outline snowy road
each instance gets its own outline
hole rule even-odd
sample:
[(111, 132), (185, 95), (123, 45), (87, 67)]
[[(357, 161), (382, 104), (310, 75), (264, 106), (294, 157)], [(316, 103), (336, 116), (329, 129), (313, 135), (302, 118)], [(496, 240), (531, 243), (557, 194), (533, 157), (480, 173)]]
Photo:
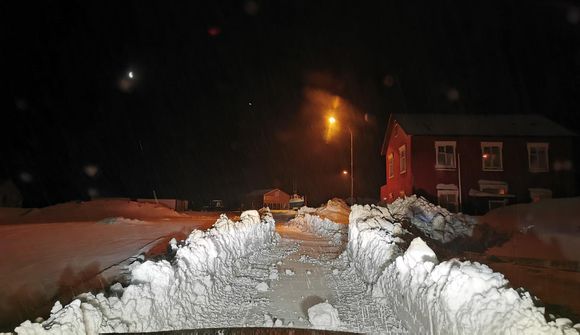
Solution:
[(209, 324), (199, 324), (199, 327), (252, 326), (292, 325), (299, 328), (310, 328), (307, 312), (308, 308), (318, 303), (327, 301), (337, 309), (342, 323), (338, 330), (369, 333), (396, 334), (406, 333), (400, 321), (395, 318), (389, 307), (375, 303), (366, 292), (366, 286), (349, 268), (346, 261), (339, 258), (346, 245), (332, 245), (327, 238), (321, 237), (278, 223), (276, 229), (282, 238), (278, 243), (240, 260), (236, 266), (237, 271), (232, 278), (231, 287), (236, 288), (223, 293), (215, 303), (210, 314), (203, 316), (203, 320), (212, 320)]

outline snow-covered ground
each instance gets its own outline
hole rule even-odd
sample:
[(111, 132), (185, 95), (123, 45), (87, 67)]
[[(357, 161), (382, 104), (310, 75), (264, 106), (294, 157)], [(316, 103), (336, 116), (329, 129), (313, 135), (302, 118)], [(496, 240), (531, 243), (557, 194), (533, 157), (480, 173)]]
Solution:
[(214, 223), (220, 214), (210, 213), (183, 215), (159, 205), (137, 203), (125, 200), (101, 200), (81, 203), (68, 203), (41, 209), (23, 209), (15, 210), (0, 208), (0, 253), (2, 257), (0, 264), (0, 329), (5, 329), (25, 319), (47, 314), (57, 297), (68, 303), (76, 294), (92, 290), (101, 290), (126, 272), (125, 266), (141, 254), (165, 253), (168, 241), (173, 237), (183, 239), (194, 229), (206, 229)]
[[(82, 294), (69, 305), (54, 304), (50, 318), (41, 323), (25, 322), (15, 330), (21, 333), (76, 333), (82, 330), (89, 334), (114, 331), (148, 331), (190, 328), (261, 327), (308, 327), (369, 333), (472, 334), (579, 334), (570, 321), (562, 318), (547, 322), (542, 308), (536, 306), (532, 297), (525, 291), (512, 289), (504, 276), (479, 263), (453, 259), (441, 262), (433, 250), (420, 238), (414, 238), (401, 222), (411, 222), (425, 235), (442, 242), (470, 234), (472, 224), (468, 218), (442, 213), (440, 208), (425, 204), (422, 199), (410, 197), (387, 207), (354, 205), (350, 211), (335, 200), (318, 209), (302, 208), (292, 222), (275, 224), (270, 212), (249, 211), (242, 213), (239, 222), (230, 221), (224, 214), (209, 231), (194, 230), (184, 241), (171, 240), (171, 257), (156, 261), (151, 260), (131, 267), (130, 283), (123, 286), (115, 283), (105, 294)], [(328, 216), (342, 217), (349, 213), (348, 240), (344, 224), (333, 222)], [(98, 225), (115, 227), (117, 220), (112, 220)], [(142, 224), (134, 221), (119, 220), (123, 224)]]
[(454, 259), (440, 263), (435, 254), (420, 238), (415, 238), (406, 250), (404, 241), (400, 237), (406, 233), (399, 222), (393, 218), (390, 213), (397, 213), (397, 203), (388, 209), (374, 206), (353, 206), (350, 216), (348, 254), (350, 262), (372, 291), (373, 296), (393, 308), (398, 317), (402, 319), (411, 333), (454, 334), (498, 334), (503, 333), (524, 334), (577, 334), (570, 320), (563, 319), (547, 322), (544, 317), (544, 308), (536, 307), (529, 293), (510, 288), (504, 276), (477, 262), (461, 261)]
[(571, 261), (580, 262), (580, 213), (580, 197), (574, 198), (552, 199), (545, 199), (535, 203), (508, 206), (491, 211), (481, 218), (482, 223), (490, 226), (495, 230), (511, 237), (508, 242), (487, 251), (488, 255)]

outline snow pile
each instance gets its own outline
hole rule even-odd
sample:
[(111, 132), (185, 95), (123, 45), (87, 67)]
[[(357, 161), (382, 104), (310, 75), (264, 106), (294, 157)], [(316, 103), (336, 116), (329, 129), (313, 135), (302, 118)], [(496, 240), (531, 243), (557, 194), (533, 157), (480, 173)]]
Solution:
[(340, 321), (337, 309), (327, 302), (323, 302), (315, 305), (309, 308), (307, 312), (308, 312), (309, 321), (312, 325), (316, 327), (327, 328), (335, 328), (340, 326)]
[(327, 201), (327, 203), (318, 208), (313, 208), (304, 206), (298, 210), (298, 215), (308, 214), (315, 215), (320, 216), (318, 217), (326, 218), (337, 223), (348, 224), (348, 219), (350, 212), (350, 208), (342, 199), (334, 198)]
[(477, 222), (475, 218), (464, 214), (453, 214), (446, 209), (431, 203), (422, 197), (418, 197), (412, 194), (411, 196), (397, 199), (392, 203), (388, 205), (388, 207), (393, 216), (399, 219), (406, 218), (415, 226), (430, 238), (446, 243), (451, 241), (458, 237), (471, 236), (473, 232), (473, 229)]
[(320, 216), (301, 212), (299, 212), (295, 218), (289, 221), (289, 225), (294, 227), (302, 231), (313, 233), (319, 236), (329, 238), (332, 244), (337, 245), (341, 243), (342, 237), (346, 231), (347, 226), (343, 224), (338, 224), (326, 218), (321, 218)]
[(53, 309), (50, 318), (41, 324), (27, 321), (15, 329), (19, 333), (26, 334), (37, 333), (70, 334), (82, 333), (93, 334), (104, 332), (136, 332), (194, 328), (204, 320), (198, 320), (200, 312), (210, 307), (214, 296), (227, 288), (227, 280), (231, 277), (235, 261), (277, 240), (277, 235), (274, 229), (274, 221), (270, 213), (266, 213), (261, 220), (257, 211), (247, 211), (241, 214), (241, 222), (232, 222), (223, 213), (212, 228), (206, 232), (194, 230), (182, 246), (178, 246), (175, 257), (171, 263), (165, 260), (155, 262), (147, 261), (135, 267), (131, 274), (131, 284), (117, 296), (106, 297), (103, 293), (95, 295), (87, 292), (63, 308), (57, 303)]
[(409, 333), (454, 334), (541, 334), (578, 334), (569, 323), (546, 322), (543, 308), (536, 307), (530, 294), (526, 292), (521, 293), (508, 287), (508, 281), (499, 273), (494, 272), (485, 265), (455, 259), (439, 263), (435, 254), (420, 238), (415, 238), (403, 255), (396, 256), (402, 251), (398, 245), (398, 236), (404, 232), (399, 224), (393, 221), (387, 209), (373, 206), (353, 206), (350, 217), (349, 238), (347, 253), (352, 265), (363, 280), (372, 286), (373, 297), (389, 303), (401, 319), (405, 320)]
[(98, 221), (95, 223), (100, 224), (139, 224), (144, 223), (144, 221), (136, 219), (132, 219), (121, 217), (110, 217)]

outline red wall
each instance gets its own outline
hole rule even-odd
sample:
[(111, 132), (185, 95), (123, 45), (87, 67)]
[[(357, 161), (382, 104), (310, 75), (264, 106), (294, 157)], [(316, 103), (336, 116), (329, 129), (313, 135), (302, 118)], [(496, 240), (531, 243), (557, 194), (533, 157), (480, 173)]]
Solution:
[[(407, 195), (413, 194), (413, 180), (412, 173), (413, 160), (411, 154), (413, 149), (412, 146), (411, 136), (405, 133), (403, 129), (399, 127), (398, 131), (396, 133), (394, 126), (389, 139), (389, 145), (385, 154), (385, 160), (386, 184), (381, 187), (381, 200), (391, 201), (397, 198), (402, 191)], [(402, 145), (406, 145), (406, 172), (402, 174), (400, 172), (400, 168), (399, 149)], [(394, 161), (394, 177), (389, 179), (388, 166), (388, 157), (390, 153), (393, 153)], [(393, 198), (388, 197), (392, 192)]]
[[(426, 196), (436, 203), (436, 184), (458, 184), (457, 170), (448, 171), (435, 170), (435, 141), (456, 141), (456, 151), (461, 157), (461, 170), (463, 201), (464, 205), (470, 201), (469, 190), (474, 189), (479, 190), (478, 180), (495, 180), (507, 182), (509, 194), (515, 194), (517, 202), (529, 201), (529, 188), (547, 188), (553, 190), (553, 197), (571, 196), (575, 194), (573, 170), (565, 171), (554, 171), (554, 162), (566, 160), (573, 161), (573, 155), (572, 140), (568, 138), (512, 137), (453, 137), (413, 136), (412, 143), (413, 151), (406, 153), (413, 158), (412, 172), (414, 187), (413, 192)], [(527, 142), (544, 142), (549, 143), (549, 157), (550, 171), (538, 173), (529, 172)], [(482, 171), (481, 142), (503, 142), (503, 171)]]

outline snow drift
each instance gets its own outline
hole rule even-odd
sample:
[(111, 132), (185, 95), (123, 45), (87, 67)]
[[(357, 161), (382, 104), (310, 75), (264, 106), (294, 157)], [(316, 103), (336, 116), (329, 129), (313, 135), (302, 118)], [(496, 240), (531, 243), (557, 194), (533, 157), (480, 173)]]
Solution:
[(96, 295), (87, 292), (63, 308), (57, 301), (51, 312), (50, 318), (41, 324), (26, 321), (15, 329), (20, 334), (36, 334), (40, 333), (61, 334), (152, 331), (191, 328), (195, 328), (202, 320), (198, 320), (200, 312), (211, 305), (212, 297), (227, 287), (227, 280), (231, 275), (236, 260), (262, 248), (266, 245), (276, 241), (278, 236), (274, 229), (274, 221), (270, 213), (266, 212), (261, 219), (257, 211), (247, 211), (241, 214), (241, 221), (233, 222), (223, 215), (217, 221), (211, 229), (206, 232), (195, 230), (191, 233), (183, 245), (177, 247), (175, 258), (170, 262), (164, 260), (156, 262), (148, 261), (138, 265), (131, 272), (131, 284), (125, 288), (115, 285), (116, 294), (108, 297), (101, 293)]
[(399, 219), (406, 218), (427, 236), (443, 243), (447, 243), (459, 237), (471, 236), (475, 225), (477, 224), (477, 220), (473, 217), (461, 214), (453, 214), (446, 209), (431, 203), (422, 197), (417, 197), (415, 194), (408, 197), (398, 199), (388, 206), (391, 213), (394, 217)]
[(411, 201), (406, 199), (394, 203), (387, 208), (374, 206), (353, 206), (350, 218), (347, 254), (354, 269), (368, 285), (374, 297), (380, 300), (389, 301), (400, 318), (404, 320), (410, 333), (435, 334), (578, 334), (567, 322), (546, 322), (543, 308), (536, 307), (529, 293), (516, 291), (508, 286), (508, 282), (502, 274), (494, 272), (486, 266), (475, 262), (452, 260), (439, 263), (435, 253), (419, 237), (413, 240), (407, 250), (403, 251), (403, 240), (399, 237), (406, 233), (394, 217), (407, 211), (406, 201)]
[(338, 224), (326, 218), (322, 218), (317, 215), (299, 212), (295, 218), (289, 221), (289, 225), (303, 231), (312, 233), (319, 236), (329, 238), (331, 243), (335, 245), (341, 244), (347, 226), (343, 224)]

